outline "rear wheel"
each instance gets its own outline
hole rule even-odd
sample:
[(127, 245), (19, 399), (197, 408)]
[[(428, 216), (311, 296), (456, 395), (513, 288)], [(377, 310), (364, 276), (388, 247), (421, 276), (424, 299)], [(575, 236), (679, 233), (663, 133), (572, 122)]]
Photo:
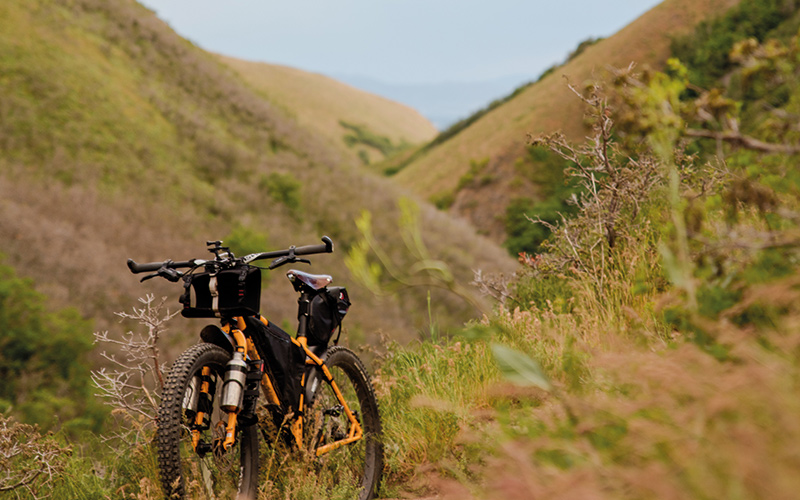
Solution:
[[(158, 426), (156, 438), (161, 482), (167, 498), (172, 499), (195, 498), (233, 498), (248, 500), (256, 498), (258, 479), (258, 434), (255, 426), (240, 428), (235, 445), (226, 451), (222, 445), (228, 415), (219, 408), (226, 364), (231, 358), (227, 351), (213, 344), (198, 344), (185, 351), (173, 364), (165, 383), (158, 418)], [(195, 429), (199, 433), (197, 446), (192, 444)], [(198, 411), (207, 415), (198, 422)], [(207, 392), (200, 390), (207, 383)]]
[(333, 389), (319, 368), (314, 368), (308, 375), (306, 394), (308, 398), (305, 414), (304, 430), (306, 450), (319, 486), (333, 497), (366, 500), (373, 498), (377, 493), (383, 466), (383, 450), (380, 419), (377, 402), (369, 376), (361, 361), (352, 351), (340, 346), (336, 346), (329, 349), (323, 359), (348, 406), (352, 410), (363, 429), (363, 437), (359, 440), (317, 456), (317, 450), (324, 446), (341, 440), (347, 437), (352, 425)]

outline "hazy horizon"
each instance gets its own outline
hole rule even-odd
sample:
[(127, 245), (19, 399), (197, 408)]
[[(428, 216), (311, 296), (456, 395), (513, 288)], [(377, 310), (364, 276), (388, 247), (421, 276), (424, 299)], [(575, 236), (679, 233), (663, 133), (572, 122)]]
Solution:
[[(499, 0), (489, 3), (472, 0), (386, 0), (382, 2), (363, 0), (307, 0), (301, 3), (283, 3), (245, 0), (229, 3), (207, 0), (140, 0), (181, 35), (206, 50), (252, 61), (279, 64), (326, 75), (365, 90), (413, 106), (441, 129), (505, 95), (521, 84), (535, 79), (548, 68), (562, 62), (583, 40), (612, 35), (657, 4), (660, 0), (611, 0), (603, 3), (574, 0), (557, 3), (538, 0)], [(427, 94), (416, 92), (414, 87), (430, 89)], [(439, 92), (438, 86), (449, 86), (451, 90)]]
[(410, 85), (415, 84), (479, 82), (519, 75), (534, 78), (551, 65), (561, 62), (580, 42), (588, 38), (610, 36), (661, 1), (657, 0), (611, 0), (602, 3), (574, 0), (556, 3), (537, 0), (498, 0), (489, 4), (475, 0), (416, 0), (373, 2), (366, 0), (345, 0), (335, 3), (325, 0), (283, 3), (246, 0), (229, 3), (207, 0), (140, 0), (181, 35), (207, 50), (249, 60), (286, 65), (312, 72), (365, 77), (385, 83)]

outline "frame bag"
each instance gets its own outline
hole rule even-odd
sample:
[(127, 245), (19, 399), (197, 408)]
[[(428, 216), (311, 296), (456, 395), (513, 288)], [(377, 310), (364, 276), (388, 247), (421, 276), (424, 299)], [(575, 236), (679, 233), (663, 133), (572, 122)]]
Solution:
[(290, 335), (272, 323), (266, 325), (256, 316), (249, 316), (244, 318), (247, 332), (253, 340), (258, 353), (265, 362), (265, 367), (281, 402), (282, 410), (287, 413), (298, 408), (301, 385), (301, 380), (305, 367), (305, 352), (302, 347), (293, 343)]

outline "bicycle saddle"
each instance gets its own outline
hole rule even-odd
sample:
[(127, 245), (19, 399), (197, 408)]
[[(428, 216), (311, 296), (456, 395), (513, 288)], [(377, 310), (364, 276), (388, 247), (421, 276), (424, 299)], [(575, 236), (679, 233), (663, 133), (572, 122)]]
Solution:
[(324, 288), (332, 282), (332, 277), (329, 275), (316, 275), (297, 270), (292, 269), (287, 272), (287, 278), (292, 282), (298, 280), (314, 290), (318, 290)]

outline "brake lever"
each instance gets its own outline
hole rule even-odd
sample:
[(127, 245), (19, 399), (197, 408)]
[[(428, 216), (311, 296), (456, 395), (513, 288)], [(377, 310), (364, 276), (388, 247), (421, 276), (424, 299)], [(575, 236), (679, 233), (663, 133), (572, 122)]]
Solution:
[(272, 270), (285, 264), (290, 263), (295, 263), (297, 262), (311, 264), (311, 260), (301, 258), (297, 258), (296, 256), (291, 255), (287, 256), (280, 257), (272, 261), (268, 267), (269, 270)]
[(288, 257), (284, 256), (277, 258), (270, 263), (268, 267), (269, 270), (272, 270), (288, 262)]
[(157, 272), (152, 274), (151, 274), (144, 277), (140, 279), (140, 282), (144, 282), (145, 281), (159, 276), (159, 273)]

